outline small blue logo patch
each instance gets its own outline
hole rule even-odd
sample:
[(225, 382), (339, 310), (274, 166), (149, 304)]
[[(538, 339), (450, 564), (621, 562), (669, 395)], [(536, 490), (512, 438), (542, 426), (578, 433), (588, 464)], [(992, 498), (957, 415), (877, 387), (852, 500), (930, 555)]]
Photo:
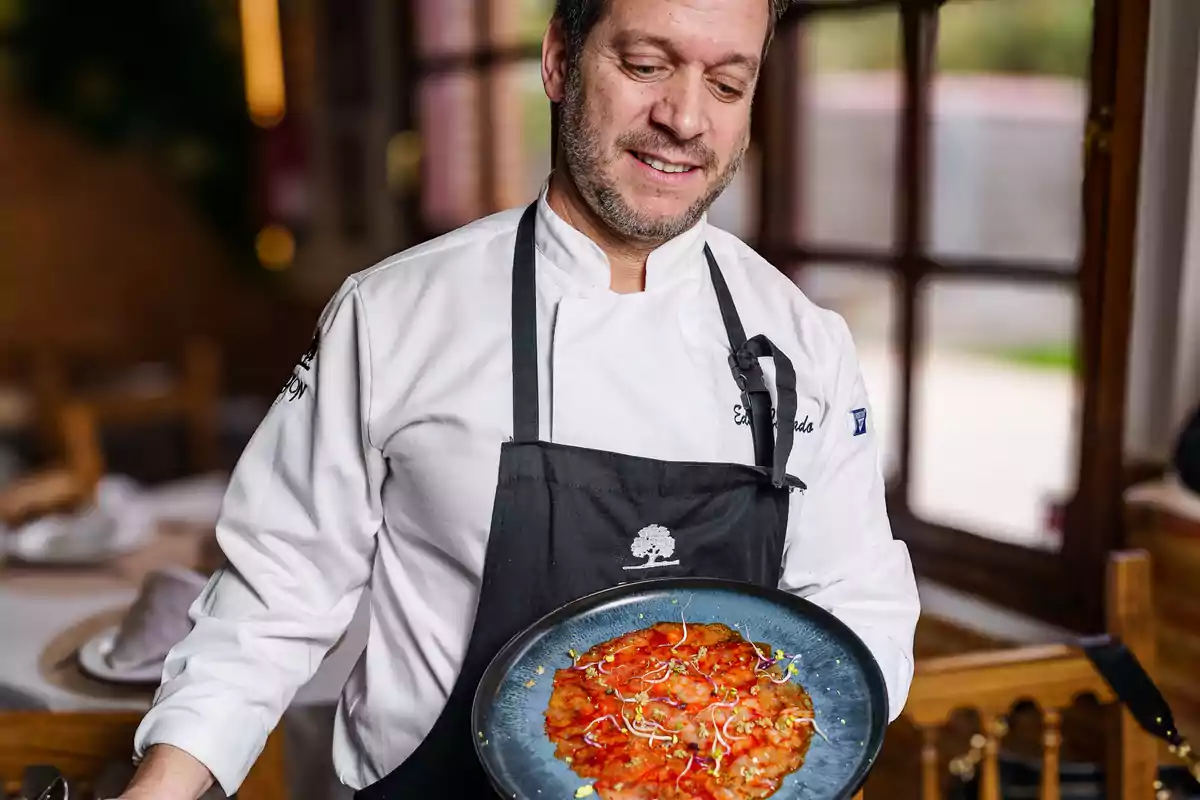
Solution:
[(858, 436), (867, 433), (867, 409), (861, 408), (852, 410), (855, 425), (853, 435)]

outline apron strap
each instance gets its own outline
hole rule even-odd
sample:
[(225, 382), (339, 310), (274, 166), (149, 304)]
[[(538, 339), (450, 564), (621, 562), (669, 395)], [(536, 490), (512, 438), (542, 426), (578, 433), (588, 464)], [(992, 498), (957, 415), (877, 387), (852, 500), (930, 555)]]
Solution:
[[(743, 405), (749, 412), (757, 466), (770, 469), (773, 484), (780, 488), (787, 482), (786, 467), (793, 443), (797, 405), (795, 372), (791, 361), (762, 334), (748, 340), (730, 293), (714, 256), (706, 243), (704, 251), (731, 349), (729, 362), (732, 374), (742, 394)], [(534, 232), (537, 206), (535, 201), (524, 211), (518, 226), (513, 262), (512, 299), (513, 435), (515, 443), (529, 443), (539, 440), (539, 400)], [(772, 402), (758, 358), (772, 357), (775, 363), (778, 404), (778, 436), (773, 435)]]
[[(731, 349), (729, 364), (734, 378), (742, 394), (743, 406), (749, 411), (756, 465), (771, 469), (772, 484), (781, 488), (787, 480), (786, 470), (793, 443), (797, 403), (795, 370), (789, 358), (764, 335), (760, 334), (748, 340), (729, 290), (714, 256), (706, 243), (704, 251)], [(776, 370), (776, 386), (779, 406), (778, 415), (777, 440), (772, 431), (773, 423), (771, 398), (758, 359), (769, 356), (774, 359)]]
[(512, 288), (512, 338), (514, 441), (521, 443), (536, 442), (539, 437), (539, 390), (537, 352), (537, 332), (534, 231), (537, 202), (526, 209), (519, 223), (514, 254)]

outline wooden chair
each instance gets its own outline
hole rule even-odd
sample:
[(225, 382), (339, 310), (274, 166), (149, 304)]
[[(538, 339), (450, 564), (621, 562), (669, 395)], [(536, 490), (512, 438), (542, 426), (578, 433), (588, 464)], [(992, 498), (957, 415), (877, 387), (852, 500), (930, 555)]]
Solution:
[[(25, 769), (37, 765), (53, 765), (71, 782), (73, 800), (96, 800), (92, 787), (97, 778), (112, 765), (131, 764), (133, 737), (143, 714), (131, 711), (103, 712), (68, 712), (21, 711), (17, 712), (0, 712), (0, 776), (4, 778), (0, 799), (15, 796), (20, 790), (20, 779)], [(236, 796), (245, 800), (286, 800), (288, 791), (282, 734), (282, 728), (276, 728)]]
[(62, 405), (57, 412), (59, 449), (62, 455), (57, 461), (6, 486), (0, 493), (0, 526), (13, 525), (36, 516), (75, 509), (92, 499), (97, 485), (105, 470), (94, 408), (85, 403), (70, 402)]
[[(1006, 718), (1020, 701), (1032, 701), (1042, 713), (1040, 800), (1061, 800), (1059, 781), (1063, 714), (1079, 697), (1090, 696), (1105, 706), (1112, 723), (1107, 742), (1106, 795), (1110, 800), (1143, 800), (1154, 797), (1159, 746), (1154, 739), (1141, 730), (1079, 648), (1066, 644), (1015, 648), (918, 661), (908, 701), (902, 715), (920, 733), (920, 800), (942, 800), (944, 760), (938, 746), (939, 733), (957, 711), (977, 710), (982, 726), (969, 757), (978, 768), (980, 800), (1000, 800), (1000, 744), (1007, 731)], [(1144, 551), (1114, 553), (1110, 560), (1107, 580), (1106, 631), (1123, 639), (1152, 675), (1156, 665), (1155, 636), (1152, 611), (1150, 559)]]
[(201, 473), (217, 467), (220, 357), (213, 345), (199, 339), (187, 345), (179, 377), (160, 392), (134, 392), (115, 390), (77, 391), (70, 385), (64, 360), (44, 353), (36, 359), (35, 380), (38, 412), (47, 451), (53, 454), (50, 464), (6, 486), (0, 493), (0, 527), (44, 514), (70, 511), (92, 500), (97, 483), (107, 470), (101, 439), (101, 429), (105, 423), (123, 424), (182, 419), (187, 429), (190, 469)]
[[(203, 339), (194, 339), (187, 343), (170, 381), (162, 389), (153, 391), (90, 387), (76, 383), (68, 354), (44, 350), (33, 358), (33, 385), (36, 410), (44, 442), (53, 453), (59, 446), (59, 421), (65, 408), (72, 403), (85, 403), (91, 408), (98, 424), (127, 424), (181, 419), (186, 425), (191, 470), (198, 472), (210, 471), (218, 466), (218, 407), (222, 365), (219, 351), (213, 343)], [(118, 374), (124, 366), (119, 359), (108, 359), (115, 362), (103, 372)]]

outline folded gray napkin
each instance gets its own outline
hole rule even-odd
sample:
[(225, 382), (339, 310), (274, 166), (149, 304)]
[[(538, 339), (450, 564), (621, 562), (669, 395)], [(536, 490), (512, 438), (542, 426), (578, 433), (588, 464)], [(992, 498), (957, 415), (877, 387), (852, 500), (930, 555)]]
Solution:
[(188, 611), (206, 585), (207, 579), (195, 571), (171, 567), (150, 572), (144, 580), (139, 595), (121, 623), (111, 649), (106, 656), (107, 665), (114, 670), (128, 671), (163, 662), (170, 650), (190, 632), (192, 623), (188, 616)]

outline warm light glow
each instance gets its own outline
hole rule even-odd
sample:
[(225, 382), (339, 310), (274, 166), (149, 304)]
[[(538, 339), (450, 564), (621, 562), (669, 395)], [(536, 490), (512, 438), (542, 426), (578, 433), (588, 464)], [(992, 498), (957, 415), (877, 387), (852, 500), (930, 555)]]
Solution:
[(289, 229), (281, 225), (268, 225), (261, 230), (256, 238), (255, 246), (259, 261), (267, 270), (278, 271), (286, 269), (292, 265), (295, 256), (296, 246), (295, 238)]
[(278, 0), (240, 0), (240, 10), (246, 99), (251, 120), (261, 127), (272, 127), (281, 120), (285, 112), (285, 88)]
[(411, 190), (419, 181), (422, 155), (422, 143), (420, 134), (415, 131), (402, 131), (392, 136), (387, 145), (385, 162), (386, 166), (387, 182), (390, 189), (399, 192)]

